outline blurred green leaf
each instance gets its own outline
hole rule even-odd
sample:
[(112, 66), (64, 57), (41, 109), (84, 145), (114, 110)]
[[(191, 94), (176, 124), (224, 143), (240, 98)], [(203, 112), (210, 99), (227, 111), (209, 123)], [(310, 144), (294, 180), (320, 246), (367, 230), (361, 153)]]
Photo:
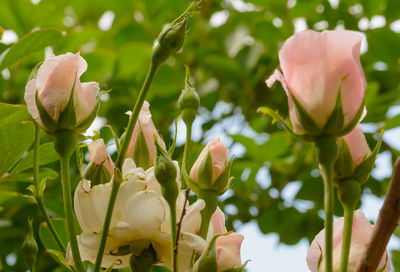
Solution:
[(0, 127), (0, 176), (10, 170), (17, 161), (31, 145), (33, 141), (34, 137), (34, 126), (31, 122), (27, 122), (6, 127)]
[(62, 37), (62, 33), (59, 30), (52, 28), (37, 30), (26, 35), (13, 45), (11, 46), (9, 50), (5, 55), (0, 65), (0, 70), (10, 66), (28, 55), (55, 43)]
[[(59, 159), (59, 157), (54, 148), (54, 146), (53, 142), (49, 142), (44, 144), (40, 146), (39, 159), (39, 165), (44, 165), (57, 160)], [(32, 150), (20, 161), (19, 161), (15, 168), (13, 168), (11, 173), (14, 174), (25, 170), (33, 167), (33, 162), (34, 150)]]
[(0, 102), (0, 117), (1, 115), (0, 123), (0, 127), (4, 127), (9, 125), (13, 125), (21, 122), (31, 120), (31, 117), (27, 110), (27, 107), (24, 105), (15, 105), (3, 103)]

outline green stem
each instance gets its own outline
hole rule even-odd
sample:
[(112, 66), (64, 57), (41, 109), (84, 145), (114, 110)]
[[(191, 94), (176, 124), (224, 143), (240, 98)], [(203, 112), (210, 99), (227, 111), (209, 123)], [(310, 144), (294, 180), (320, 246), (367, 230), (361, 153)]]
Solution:
[(64, 253), (66, 250), (65, 246), (58, 234), (48, 214), (44, 204), (43, 194), (40, 190), (39, 181), (39, 162), (40, 140), (40, 128), (35, 124), (35, 131), (34, 152), (34, 156), (33, 167), (34, 171), (33, 175), (34, 181), (34, 185), (36, 189), (36, 193), (35, 198), (43, 216), (57, 244)]
[(332, 272), (333, 266), (332, 250), (333, 246), (333, 221), (334, 199), (333, 174), (334, 166), (338, 156), (338, 148), (336, 138), (331, 136), (322, 136), (314, 140), (317, 148), (317, 153), (321, 169), (324, 182), (324, 195), (325, 221), (325, 266), (325, 272)]
[[(140, 92), (133, 109), (133, 111), (129, 119), (128, 125), (125, 132), (125, 136), (122, 141), (121, 148), (117, 158), (116, 167), (120, 174), (122, 170), (122, 166), (130, 143), (135, 125), (137, 121), (139, 114), (152, 81), (160, 63), (152, 61)], [(96, 259), (94, 270), (94, 272), (99, 272), (101, 265), (105, 247), (112, 215), (115, 203), (116, 197), (118, 193), (119, 188), (122, 181), (122, 176), (116, 179), (114, 173), (114, 181), (112, 186), (112, 190), (103, 227), (102, 234)]]
[(81, 259), (79, 249), (75, 232), (74, 219), (73, 214), (70, 178), (70, 166), (69, 168), (70, 155), (64, 155), (60, 156), (61, 168), (62, 184), (63, 198), (65, 215), (67, 232), (70, 241), (70, 245), (72, 253), (74, 264), (79, 272), (83, 272), (84, 268)]
[(170, 203), (169, 202), (170, 212), (171, 232), (171, 251), (172, 271), (174, 272), (178, 272), (178, 256), (177, 233), (176, 214), (176, 204)]
[[(191, 142), (192, 123), (186, 123), (186, 140), (185, 144), (183, 157), (182, 164), (182, 168), (186, 170), (184, 171), (187, 171), (186, 166), (187, 168), (188, 156), (189, 150)], [(181, 178), (182, 186), (181, 184), (181, 189), (183, 190), (187, 189), (188, 186), (187, 185), (184, 178)]]
[(347, 206), (348, 205), (343, 205), (344, 211), (344, 227), (343, 231), (342, 250), (341, 255), (340, 272), (347, 272), (348, 268), (348, 261), (350, 250), (352, 232), (353, 216), (354, 213), (352, 208)]
[(201, 192), (198, 196), (199, 198), (204, 200), (206, 204), (205, 208), (201, 211), (201, 217), (200, 236), (204, 239), (208, 238), (207, 237), (208, 231), (211, 219), (211, 218), (217, 207), (218, 201), (217, 195), (213, 192), (210, 192), (206, 191), (205, 192)]
[(332, 169), (328, 168), (322, 167), (325, 175), (324, 180), (324, 196), (325, 218), (326, 216), (325, 223), (325, 231), (326, 229), (325, 238), (326, 247), (325, 250), (325, 272), (332, 272), (332, 265), (333, 261), (332, 259), (333, 237), (333, 220), (334, 198), (334, 192), (332, 174)]

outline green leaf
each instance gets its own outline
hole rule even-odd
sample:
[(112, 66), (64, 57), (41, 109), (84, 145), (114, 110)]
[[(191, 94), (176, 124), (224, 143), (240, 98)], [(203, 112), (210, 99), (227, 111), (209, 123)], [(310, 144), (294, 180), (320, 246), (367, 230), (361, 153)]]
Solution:
[(17, 161), (31, 145), (34, 139), (34, 125), (30, 122), (23, 123), (7, 127), (1, 127), (0, 130), (0, 176), (7, 172), (14, 166)]
[[(59, 157), (54, 148), (54, 144), (53, 142), (49, 142), (44, 144), (40, 146), (39, 156), (40, 160), (39, 161), (39, 165), (44, 165), (57, 160), (59, 159)], [(35, 151), (31, 150), (26, 157), (23, 158), (16, 166), (12, 171), (13, 174), (29, 169), (33, 167), (33, 160), (34, 152)]]
[(53, 28), (48, 28), (35, 31), (28, 34), (23, 37), (16, 43), (15, 43), (5, 55), (0, 65), (0, 70), (10, 66), (28, 55), (44, 48), (55, 43), (62, 37), (62, 33), (58, 30)]
[(0, 127), (2, 128), (9, 125), (13, 125), (17, 123), (19, 123), (23, 121), (27, 121), (31, 120), (31, 117), (27, 110), (27, 107), (24, 105), (15, 105), (3, 103), (0, 103), (0, 117), (1, 115), (0, 123)]
[[(31, 170), (27, 172), (19, 173), (14, 174), (12, 173), (8, 175), (5, 175), (0, 178), (0, 182), (33, 182), (33, 178)], [(58, 177), (58, 173), (52, 169), (44, 168), (45, 169), (40, 169), (39, 180), (45, 179), (44, 178), (53, 180)]]
[(72, 271), (71, 267), (68, 265), (67, 264), (65, 258), (65, 254), (62, 252), (56, 250), (48, 249), (47, 248), (47, 252), (60, 263), (64, 265), (68, 270), (68, 271)]
[(384, 127), (386, 131), (400, 126), (400, 114), (399, 114), (389, 119), (385, 122), (385, 126)]
[[(65, 259), (60, 257), (58, 253), (62, 251), (59, 247), (52, 234), (46, 222), (40, 223), (39, 232), (39, 236), (42, 243), (48, 253), (52, 256), (54, 260), (63, 265), (65, 265)], [(57, 233), (65, 246), (68, 244), (68, 235), (67, 235), (65, 219), (59, 218), (53, 218), (51, 220)], [(64, 256), (64, 254), (61, 255)]]

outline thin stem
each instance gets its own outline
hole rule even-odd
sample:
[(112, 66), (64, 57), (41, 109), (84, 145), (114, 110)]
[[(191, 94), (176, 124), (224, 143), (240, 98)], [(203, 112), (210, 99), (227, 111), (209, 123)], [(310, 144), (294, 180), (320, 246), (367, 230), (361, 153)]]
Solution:
[[(128, 125), (125, 132), (125, 136), (121, 144), (121, 149), (118, 155), (116, 166), (117, 170), (121, 173), (123, 164), (131, 139), (133, 133), (134, 127), (137, 121), (139, 114), (152, 81), (157, 70), (160, 64), (151, 62), (149, 69), (140, 92), (133, 109), (133, 111), (129, 119)], [(103, 227), (102, 234), (96, 259), (94, 270), (94, 272), (99, 272), (101, 265), (107, 238), (112, 215), (116, 199), (122, 178), (116, 178), (116, 175), (114, 173), (114, 182), (113, 180), (112, 190)]]
[(331, 167), (327, 167), (321, 166), (323, 170), (324, 174), (324, 195), (325, 221), (325, 241), (326, 245), (325, 250), (325, 272), (332, 272), (332, 258), (333, 236), (333, 219), (334, 199), (333, 176), (333, 172)]
[(211, 218), (217, 207), (218, 201), (218, 199), (216, 193), (204, 191), (206, 192), (199, 193), (198, 197), (204, 200), (206, 204), (205, 208), (199, 213), (201, 213), (201, 217), (200, 236), (204, 239), (208, 238), (207, 237), (208, 231), (211, 219)]
[(330, 136), (322, 136), (317, 138), (316, 138), (315, 142), (317, 150), (317, 153), (324, 182), (324, 197), (325, 221), (325, 272), (332, 272), (333, 266), (332, 268), (333, 260), (332, 256), (333, 238), (333, 221), (334, 199), (333, 174), (334, 166), (338, 156), (338, 151), (337, 138)]
[(40, 188), (39, 183), (39, 162), (40, 140), (40, 128), (35, 124), (35, 129), (34, 152), (33, 170), (34, 170), (33, 176), (34, 180), (34, 185), (36, 189), (36, 193), (35, 197), (36, 201), (47, 224), (57, 244), (62, 251), (65, 252), (66, 248), (64, 244), (58, 234), (48, 214), (44, 204), (43, 192), (39, 192)]
[[(186, 170), (184, 171), (187, 171), (186, 166), (187, 168), (188, 159), (188, 155), (191, 142), (192, 123), (188, 124), (186, 124), (186, 140), (185, 144), (183, 157), (182, 164), (182, 168)], [(187, 187), (187, 185), (184, 178), (181, 178), (181, 180), (182, 184), (181, 189), (186, 189)]]
[(350, 250), (352, 232), (353, 216), (354, 212), (352, 208), (347, 206), (348, 205), (343, 205), (344, 211), (344, 227), (343, 231), (342, 250), (341, 255), (340, 272), (347, 272), (348, 268), (348, 261)]
[(83, 272), (84, 268), (81, 259), (79, 249), (75, 232), (74, 220), (72, 206), (71, 186), (70, 181), (70, 166), (69, 168), (70, 155), (66, 155), (64, 156), (60, 156), (61, 167), (62, 185), (63, 196), (65, 216), (66, 222), (67, 233), (69, 237), (70, 243), (74, 264), (79, 272)]
[(134, 127), (138, 118), (139, 114), (148, 92), (150, 86), (156, 72), (159, 66), (151, 61), (149, 69), (138, 97), (135, 104), (131, 115), (129, 119), (128, 125), (125, 132), (125, 136), (123, 140), (122, 139), (121, 149), (118, 155), (116, 166), (118, 169), (122, 169), (122, 165), (126, 155), (131, 139), (133, 133)]
[(177, 253), (178, 249), (177, 244), (177, 233), (176, 214), (176, 204), (169, 203), (170, 210), (171, 230), (171, 251), (172, 271), (174, 272), (178, 272), (177, 257), (178, 259)]

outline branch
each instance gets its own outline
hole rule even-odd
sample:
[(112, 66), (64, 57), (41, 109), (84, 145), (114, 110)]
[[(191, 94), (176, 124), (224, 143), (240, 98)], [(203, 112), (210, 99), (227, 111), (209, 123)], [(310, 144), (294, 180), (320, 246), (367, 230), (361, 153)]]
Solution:
[(374, 228), (372, 237), (368, 245), (368, 247), (358, 266), (357, 272), (375, 272), (377, 269), (380, 261), (386, 249), (389, 239), (397, 226), (400, 215), (400, 158), (398, 158), (395, 164), (392, 179), (383, 205), (380, 211), (376, 224)]

